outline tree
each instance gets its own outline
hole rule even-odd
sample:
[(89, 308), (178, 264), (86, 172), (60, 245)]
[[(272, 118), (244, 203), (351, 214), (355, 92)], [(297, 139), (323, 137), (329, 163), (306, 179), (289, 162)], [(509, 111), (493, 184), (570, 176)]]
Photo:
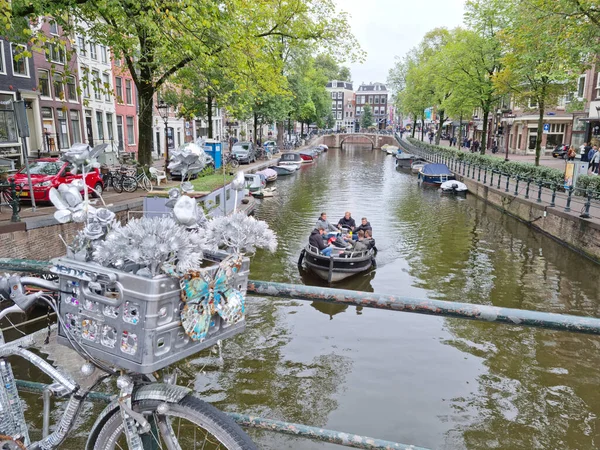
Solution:
[[(516, 102), (526, 105), (536, 105), (538, 112), (538, 131), (537, 135), (535, 164), (539, 165), (544, 114), (548, 105), (555, 104), (559, 96), (565, 94), (567, 89), (572, 85), (585, 65), (585, 47), (575, 39), (565, 41), (560, 37), (569, 36), (571, 32), (566, 22), (559, 20), (557, 16), (549, 16), (530, 3), (513, 0), (509, 3), (510, 24), (501, 33), (501, 38), (506, 48), (502, 60), (504, 66), (494, 79), (499, 91), (512, 93)], [(544, 27), (540, 26), (543, 18)]]
[(366, 129), (367, 129), (373, 125), (373, 113), (370, 105), (369, 104), (365, 104), (362, 114), (360, 118), (360, 124), (361, 128)]

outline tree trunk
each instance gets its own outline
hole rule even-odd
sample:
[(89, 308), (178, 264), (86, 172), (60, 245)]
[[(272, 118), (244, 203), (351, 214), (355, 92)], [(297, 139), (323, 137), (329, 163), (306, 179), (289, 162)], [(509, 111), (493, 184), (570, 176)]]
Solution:
[(480, 145), (480, 154), (485, 154), (486, 147), (487, 141), (488, 123), (489, 111), (484, 110), (483, 119), (483, 124), (482, 137)]
[(299, 122), (301, 123), (301, 131), (300, 136), (301, 138), (304, 134), (304, 123), (303, 121)]
[[(152, 156), (153, 148), (152, 144), (153, 130), (153, 98), (155, 91), (152, 85), (148, 84), (139, 89), (139, 107), (138, 140), (138, 160), (141, 165), (151, 165), (153, 160)], [(165, 142), (156, 142), (159, 156), (161, 149), (164, 149)]]
[(535, 165), (539, 167), (539, 163), (541, 152), (541, 143), (543, 135), (543, 121), (545, 105), (546, 85), (542, 85), (540, 94), (538, 100), (539, 111), (538, 124), (538, 128), (536, 140), (536, 146)]
[(209, 91), (207, 95), (207, 110), (208, 132), (208, 138), (211, 139), (213, 138), (213, 125), (212, 114), (213, 100), (212, 96)]
[(285, 127), (284, 121), (278, 121), (276, 125), (277, 129), (277, 146), (282, 149), (283, 148)]
[(425, 116), (424, 111), (421, 117), (421, 141), (424, 141), (424, 136), (425, 120)]
[(417, 117), (416, 113), (413, 117), (413, 124), (411, 132), (411, 137), (413, 138), (415, 137), (416, 125), (417, 121)]
[(438, 145), (440, 144), (441, 135), (443, 127), (443, 125), (445, 120), (444, 115), (444, 110), (440, 110), (439, 112), (440, 118), (440, 122), (437, 133), (436, 132), (435, 144)]
[(255, 111), (253, 114), (253, 141), (256, 146), (257, 143), (257, 129), (258, 119), (257, 114)]

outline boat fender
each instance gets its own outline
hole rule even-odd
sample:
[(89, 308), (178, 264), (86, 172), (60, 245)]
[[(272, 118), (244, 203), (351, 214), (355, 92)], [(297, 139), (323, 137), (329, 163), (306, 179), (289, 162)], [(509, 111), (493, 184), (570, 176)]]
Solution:
[(305, 256), (305, 249), (302, 249), (301, 253), (300, 251), (300, 255), (298, 261), (298, 267), (301, 268), (302, 266), (303, 260)]

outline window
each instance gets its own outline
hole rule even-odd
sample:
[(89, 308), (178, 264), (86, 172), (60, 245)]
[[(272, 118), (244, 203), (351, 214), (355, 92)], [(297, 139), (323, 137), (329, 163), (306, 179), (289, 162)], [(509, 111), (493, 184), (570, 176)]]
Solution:
[(332, 109), (336, 109), (337, 104), (336, 101), (332, 101)]
[(53, 77), (53, 82), (54, 94), (56, 99), (64, 100), (65, 98), (64, 87), (63, 82), (63, 78), (62, 74), (54, 74)]
[(87, 52), (86, 51), (86, 43), (84, 37), (80, 36), (78, 36), (77, 41), (80, 55), (85, 56)]
[(0, 41), (0, 73), (2, 74), (6, 74), (5, 58), (4, 51), (4, 42)]
[[(596, 98), (600, 98), (600, 72), (598, 73), (596, 73), (597, 82), (596, 85)], [(4, 59), (3, 57), (2, 59)]]
[(115, 80), (115, 89), (116, 101), (119, 103), (123, 103), (122, 79), (121, 77), (116, 77)]
[(127, 116), (126, 118), (127, 134), (127, 140), (129, 145), (134, 145), (135, 143), (134, 128), (134, 117), (132, 116)]
[(95, 98), (99, 100), (101, 99), (101, 95), (100, 88), (101, 90), (100, 81), (100, 75), (98, 70), (93, 70), (92, 73), (92, 83), (95, 93)]
[(375, 96), (374, 100), (375, 104), (379, 104), (379, 96)]
[(342, 101), (338, 101), (337, 104), (337, 108), (339, 109), (343, 109), (343, 105)]
[(343, 99), (343, 94), (342, 92), (338, 92), (337, 97), (339, 99)]
[(11, 50), (13, 62), (13, 75), (23, 77), (29, 77), (29, 58), (22, 53), (28, 50), (24, 45), (16, 44), (11, 44)]
[(380, 102), (381, 104), (385, 104), (386, 102), (386, 96), (384, 95), (385, 96), (381, 96), (381, 100)]
[(379, 113), (379, 108), (380, 107), (377, 106), (373, 107), (373, 113), (374, 115), (378, 115)]
[(132, 94), (132, 90), (131, 81), (132, 80), (128, 79), (126, 81), (126, 101), (128, 105), (132, 105), (133, 103)]
[(71, 124), (73, 140), (74, 143), (78, 143), (82, 142), (81, 138), (81, 134), (80, 121), (79, 111), (75, 110), (70, 110), (69, 112)]
[(336, 93), (334, 92), (331, 93), (331, 98), (334, 99), (336, 98)]
[(65, 149), (69, 148), (69, 140), (67, 124), (67, 119), (66, 112), (59, 108), (57, 110), (57, 123), (58, 127), (57, 132), (57, 137), (59, 140), (59, 149)]
[(110, 101), (111, 99), (110, 90), (111, 92), (110, 85), (109, 76), (106, 72), (102, 74), (103, 82), (103, 88), (105, 92), (105, 101)]
[(12, 95), (8, 94), (0, 94), (0, 143), (18, 143), (17, 130), (12, 102), (14, 99)]
[(337, 120), (341, 120), (342, 118), (342, 113), (343, 112), (339, 111), (337, 113)]
[(68, 100), (77, 101), (77, 89), (75, 79), (76, 78), (72, 76), (68, 76), (67, 79), (66, 83), (67, 89), (67, 96)]
[(90, 55), (91, 59), (96, 60), (97, 58), (97, 48), (95, 43), (94, 42), (90, 42)]
[(118, 146), (119, 150), (123, 150), (124, 149), (124, 145), (123, 122), (123, 116), (118, 115), (117, 118), (117, 132)]
[(333, 88), (337, 88), (338, 84), (335, 80), (333, 83), (332, 81), (332, 86)]
[(104, 138), (104, 127), (103, 112), (101, 111), (96, 111), (96, 120), (97, 124), (98, 138), (101, 140), (105, 139)]
[(108, 60), (107, 55), (107, 50), (105, 46), (104, 45), (100, 45), (99, 47), (101, 59), (101, 62), (106, 64)]
[(61, 45), (57, 44), (48, 44), (48, 52), (46, 56), (48, 61), (60, 64), (65, 64), (65, 52)]
[(113, 131), (113, 114), (111, 113), (106, 113), (106, 122), (108, 135), (108, 139), (111, 140), (114, 138)]
[(49, 23), (49, 27), (50, 33), (54, 35), (58, 35), (59, 34), (57, 22), (53, 20), (52, 19)]
[(577, 97), (581, 99), (582, 98), (584, 97), (585, 91), (586, 75), (581, 75), (579, 78), (578, 82), (577, 93)]
[(532, 109), (538, 108), (538, 104), (536, 100), (530, 97), (528, 100), (528, 107)]
[(86, 66), (82, 66), (82, 72), (83, 76), (82, 80), (83, 88), (83, 93), (85, 98), (90, 98), (91, 94), (90, 93), (90, 89), (89, 70)]
[(368, 103), (373, 104), (373, 96), (368, 96)]
[(49, 72), (45, 70), (38, 70), (38, 87), (41, 96), (47, 97), (51, 97), (50, 85), (49, 78)]
[(122, 60), (120, 59), (116, 59), (115, 58), (114, 63), (116, 67), (121, 67), (122, 65)]

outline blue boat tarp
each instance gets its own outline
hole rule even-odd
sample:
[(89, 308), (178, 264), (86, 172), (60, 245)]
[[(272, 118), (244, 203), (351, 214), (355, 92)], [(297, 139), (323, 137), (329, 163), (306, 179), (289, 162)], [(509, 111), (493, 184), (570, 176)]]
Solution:
[(452, 173), (449, 169), (447, 165), (443, 164), (425, 164), (421, 170), (424, 175), (433, 175), (431, 176), (440, 175), (452, 175)]

